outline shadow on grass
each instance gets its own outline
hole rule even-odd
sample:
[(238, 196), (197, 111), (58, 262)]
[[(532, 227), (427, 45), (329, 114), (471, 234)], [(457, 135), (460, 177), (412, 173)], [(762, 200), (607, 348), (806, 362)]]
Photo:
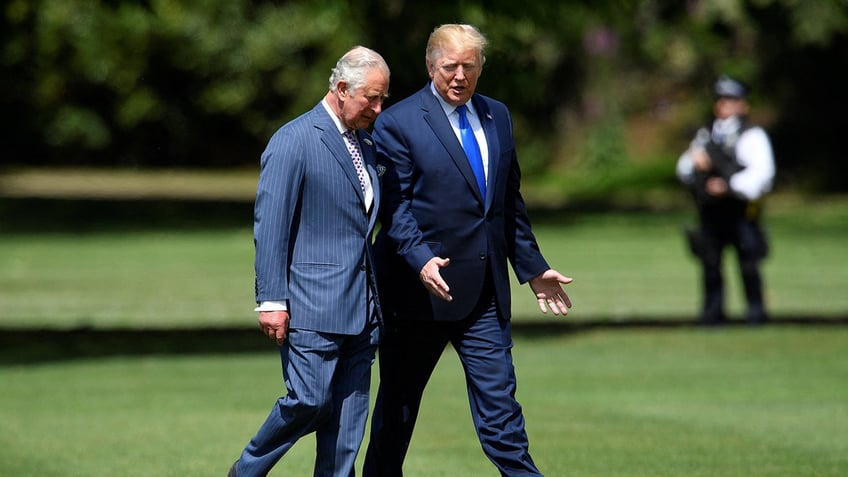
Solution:
[(49, 199), (42, 198), (8, 199), (0, 198), (0, 229), (7, 233), (84, 233), (134, 230), (185, 229), (235, 227), (251, 227), (253, 222), (253, 202), (236, 201), (148, 199), (143, 200), (133, 199)]
[[(229, 200), (144, 199), (54, 198), (4, 198), (0, 193), (0, 232), (21, 234), (118, 232), (136, 230), (157, 230), (168, 229), (181, 230), (252, 227), (254, 202)], [(562, 224), (574, 220), (573, 210), (588, 213), (605, 210), (602, 203), (580, 203), (568, 209), (535, 209), (530, 212), (535, 222)]]
[[(4, 233), (90, 233), (146, 229), (179, 229), (233, 227), (251, 227), (253, 219), (253, 203), (249, 201), (102, 199), (0, 198), (0, 230)], [(152, 329), (75, 329), (71, 330), (0, 328), (0, 366), (31, 364), (68, 360), (123, 356), (215, 354), (272, 351), (274, 346), (254, 328)], [(513, 328), (515, 336), (534, 339), (550, 336), (574, 334), (600, 329), (652, 328), (669, 329), (699, 326), (690, 317), (666, 318), (655, 320), (616, 320), (599, 318), (593, 321), (566, 322), (538, 321), (514, 321)], [(848, 326), (848, 317), (807, 317), (779, 318), (766, 326)], [(530, 213), (536, 222), (561, 222), (574, 219), (560, 210), (538, 210)], [(599, 204), (581, 204), (579, 208), (592, 211), (605, 209)], [(728, 326), (745, 326), (744, 323), (731, 322)]]
[[(0, 366), (22, 365), (95, 358), (160, 355), (188, 355), (269, 352), (275, 347), (256, 328), (231, 328), (163, 329), (83, 329), (61, 330), (35, 329), (0, 329)], [(513, 333), (515, 337), (531, 339), (577, 334), (595, 330), (626, 329), (668, 329), (697, 328), (702, 326), (691, 320), (665, 318), (661, 320), (641, 320), (623, 321), (601, 320), (586, 322), (572, 322), (524, 321), (513, 323)], [(721, 326), (728, 327), (819, 326), (823, 327), (848, 326), (848, 317), (800, 317), (796, 318), (779, 318), (765, 325), (751, 326), (743, 322), (731, 321)]]

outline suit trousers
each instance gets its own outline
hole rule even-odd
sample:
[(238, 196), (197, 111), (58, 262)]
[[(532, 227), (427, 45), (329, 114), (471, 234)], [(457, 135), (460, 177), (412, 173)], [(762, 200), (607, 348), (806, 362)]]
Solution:
[(484, 452), (504, 476), (542, 475), (531, 459), (522, 408), (515, 398), (516, 380), (511, 353), (512, 343), (510, 321), (499, 318), (490, 286), (470, 317), (460, 321), (421, 321), (398, 318), (386, 322), (383, 340), (380, 346), (380, 385), (372, 420), (371, 433), (363, 471), (363, 477), (400, 477), (425, 387), (446, 345), (450, 342), (458, 354), (464, 371), (473, 421)]
[(353, 476), (355, 459), (363, 437), (368, 413), (371, 370), (379, 340), (379, 326), (371, 321), (359, 335), (351, 336), (290, 329), (287, 339), (280, 349), (283, 374), (287, 394), (277, 400), (265, 422), (244, 450), (238, 463), (237, 472), (239, 477), (265, 476), (298, 439), (312, 432), (316, 433), (317, 449), (314, 476)]
[(761, 261), (767, 252), (768, 245), (758, 223), (745, 217), (743, 212), (718, 214), (714, 213), (701, 213), (701, 233), (703, 250), (700, 257), (703, 273), (702, 279), (704, 299), (701, 320), (706, 323), (716, 323), (725, 320), (725, 285), (722, 272), (723, 252), (726, 247), (731, 246), (735, 249), (739, 265), (747, 306), (746, 319), (751, 322), (764, 322), (766, 318), (763, 296), (763, 282), (759, 267)]

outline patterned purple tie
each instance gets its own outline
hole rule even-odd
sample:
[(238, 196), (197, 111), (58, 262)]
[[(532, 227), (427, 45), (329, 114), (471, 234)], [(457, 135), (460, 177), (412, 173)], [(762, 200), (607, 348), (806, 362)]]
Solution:
[(361, 188), (364, 192), (366, 189), (366, 173), (363, 164), (362, 155), (354, 131), (348, 130), (342, 133), (346, 140), (346, 144), (358, 176)]

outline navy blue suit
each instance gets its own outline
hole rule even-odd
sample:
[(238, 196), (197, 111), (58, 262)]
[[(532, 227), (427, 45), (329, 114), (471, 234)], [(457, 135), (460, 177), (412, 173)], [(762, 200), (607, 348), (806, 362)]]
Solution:
[(256, 246), (256, 302), (273, 301), (287, 303), (290, 319), (289, 332), (280, 352), (287, 394), (277, 400), (265, 422), (243, 452), (237, 464), (239, 477), (264, 476), (300, 437), (315, 431), (317, 443), (315, 476), (354, 476), (354, 461), (363, 437), (368, 412), (371, 369), (379, 338), (379, 306), (372, 263), (371, 242), (380, 195), (373, 142), (365, 131), (356, 131), (374, 193), (374, 204), (370, 213), (366, 210), (363, 192), (341, 133), (320, 102), (315, 108), (285, 125), (273, 135), (263, 155), (255, 208), (254, 239)]
[[(530, 458), (521, 408), (514, 398), (515, 378), (511, 357), (509, 261), (521, 284), (549, 269), (533, 236), (519, 187), (520, 175), (509, 111), (503, 103), (475, 93), (471, 100), (485, 133), (488, 149), (487, 196), (482, 197), (465, 153), (439, 101), (428, 86), (380, 113), (374, 129), (379, 166), (387, 167), (383, 182), (382, 226), (375, 243), (375, 259), (385, 327), (379, 353), (381, 383), (373, 418), (364, 476), (400, 476), (423, 391), (444, 347), (450, 342), (457, 351), (464, 368), (474, 422), (484, 451), (504, 475), (540, 475)], [(419, 271), (434, 256), (450, 259), (450, 265), (440, 270), (454, 300), (447, 302), (429, 293), (418, 278)]]

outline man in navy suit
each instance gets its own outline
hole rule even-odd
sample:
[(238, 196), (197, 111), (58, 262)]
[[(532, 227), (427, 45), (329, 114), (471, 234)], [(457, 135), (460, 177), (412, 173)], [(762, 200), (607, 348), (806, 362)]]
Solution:
[(315, 476), (354, 476), (354, 462), (363, 437), (368, 410), (371, 370), (379, 338), (380, 307), (377, 299), (371, 243), (380, 197), (374, 142), (363, 128), (369, 127), (381, 111), (389, 86), (389, 69), (381, 55), (369, 49), (357, 46), (345, 54), (331, 71), (329, 92), (312, 110), (284, 125), (274, 134), (262, 156), (255, 208), (254, 228), (257, 312), (261, 331), (278, 344), (287, 394), (276, 401), (267, 419), (230, 469), (229, 476), (247, 477), (265, 476), (301, 436), (316, 432)]
[(375, 244), (375, 256), (385, 328), (380, 350), (380, 384), (364, 466), (364, 476), (402, 476), (402, 469), (425, 386), (445, 347), (451, 342), (463, 365), (474, 423), (484, 451), (504, 476), (541, 475), (531, 459), (522, 410), (515, 398), (516, 381), (511, 354), (509, 260), (521, 284), (529, 281), (543, 313), (550, 308), (554, 314), (566, 314), (571, 303), (561, 285), (572, 281), (549, 267), (538, 248), (519, 189), (520, 176), (510, 114), (504, 104), (474, 92), (483, 67), (486, 38), (470, 25), (444, 25), (433, 30), (427, 45), (426, 64), (431, 81), (425, 88), (387, 109), (376, 121), (374, 131), (379, 163), (387, 168), (383, 182), (382, 227)]

